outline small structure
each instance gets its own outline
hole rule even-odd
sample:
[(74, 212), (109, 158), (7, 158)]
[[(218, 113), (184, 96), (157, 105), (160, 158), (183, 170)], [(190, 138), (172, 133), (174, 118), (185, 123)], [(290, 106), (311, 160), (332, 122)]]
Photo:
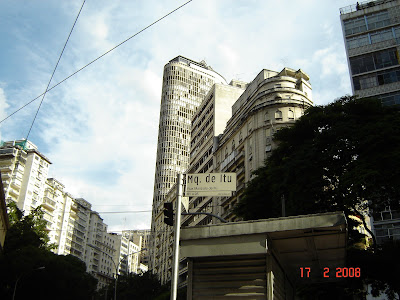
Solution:
[(251, 221), (182, 228), (180, 244), (180, 257), (188, 257), (188, 299), (279, 299), (294, 299), (296, 285), (305, 281), (312, 282), (336, 280), (335, 272), (336, 268), (345, 266), (345, 252), (347, 237), (347, 223), (343, 212), (338, 212)]

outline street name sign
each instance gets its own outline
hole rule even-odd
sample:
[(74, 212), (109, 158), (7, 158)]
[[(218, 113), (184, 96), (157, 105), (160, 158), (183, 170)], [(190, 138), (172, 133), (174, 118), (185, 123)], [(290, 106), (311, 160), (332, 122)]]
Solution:
[(197, 174), (186, 174), (186, 186), (185, 195), (186, 197), (201, 196), (232, 196), (232, 191), (236, 191), (236, 173), (199, 173)]

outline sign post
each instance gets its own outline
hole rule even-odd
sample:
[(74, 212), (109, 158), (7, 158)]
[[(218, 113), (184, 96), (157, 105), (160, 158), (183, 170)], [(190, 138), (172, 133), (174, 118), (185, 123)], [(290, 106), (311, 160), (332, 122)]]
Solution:
[[(185, 195), (186, 197), (195, 196), (232, 196), (232, 191), (236, 191), (236, 173), (201, 173), (197, 174), (186, 174), (186, 186)], [(181, 208), (183, 193), (183, 174), (179, 173), (177, 175), (177, 191), (176, 204), (175, 225), (174, 223), (175, 231), (174, 238), (173, 261), (171, 288), (171, 295), (170, 300), (177, 300), (177, 290), (179, 270), (179, 245), (180, 237), (181, 215)], [(188, 213), (188, 203), (184, 206), (187, 212), (186, 215), (193, 214), (207, 214), (216, 217), (215, 215), (204, 213)], [(226, 221), (222, 219), (223, 222)]]
[(183, 191), (183, 174), (178, 173), (177, 180), (177, 197), (176, 204), (175, 227), (174, 241), (173, 262), (172, 276), (171, 287), (171, 300), (177, 300), (177, 289), (179, 270), (179, 245), (180, 237), (181, 215), (181, 206)]

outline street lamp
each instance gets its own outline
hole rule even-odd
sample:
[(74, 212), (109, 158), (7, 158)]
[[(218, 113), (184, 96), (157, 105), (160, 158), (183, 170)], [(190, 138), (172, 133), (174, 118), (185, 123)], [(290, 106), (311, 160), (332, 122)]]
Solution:
[(31, 270), (21, 274), (17, 279), (15, 283), (13, 294), (13, 295), (12, 299), (14, 300), (15, 298), (16, 290), (18, 282), (23, 276), (29, 273), (34, 271), (39, 270), (45, 269), (45, 267), (43, 266), (41, 267), (37, 267), (39, 268), (33, 269)]

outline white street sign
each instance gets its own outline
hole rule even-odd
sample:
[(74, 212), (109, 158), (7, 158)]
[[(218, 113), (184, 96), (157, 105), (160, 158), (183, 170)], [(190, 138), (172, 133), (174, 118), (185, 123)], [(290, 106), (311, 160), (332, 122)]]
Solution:
[(200, 173), (196, 174), (186, 174), (186, 185), (185, 196), (231, 196), (232, 191), (236, 191), (236, 173)]

